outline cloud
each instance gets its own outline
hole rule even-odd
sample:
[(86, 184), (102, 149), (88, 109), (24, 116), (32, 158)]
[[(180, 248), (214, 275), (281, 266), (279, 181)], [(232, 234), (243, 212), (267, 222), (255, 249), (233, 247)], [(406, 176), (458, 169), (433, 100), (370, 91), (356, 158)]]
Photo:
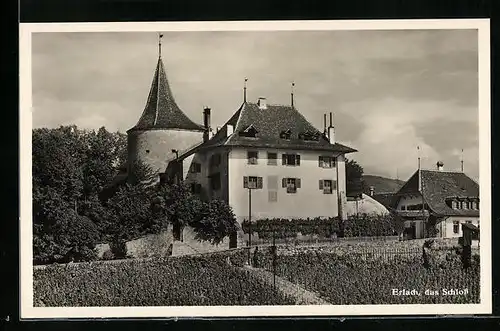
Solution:
[[(456, 152), (457, 148), (465, 147), (469, 156), (474, 157), (468, 159), (467, 164), (473, 175), (476, 175), (477, 167), (473, 166), (479, 152), (477, 143), (478, 135), (470, 127), (474, 123), (465, 122), (465, 134), (461, 133), (464, 128), (464, 124), (452, 120), (456, 114), (463, 114), (474, 110), (468, 109), (464, 110), (455, 103), (443, 101), (424, 101), (418, 102), (401, 99), (388, 98), (380, 100), (372, 100), (352, 103), (344, 105), (343, 110), (353, 115), (364, 123), (365, 130), (351, 143), (360, 151), (351, 156), (364, 167), (366, 173), (378, 174), (394, 178), (398, 174), (403, 179), (407, 179), (417, 168), (417, 160), (420, 155), (422, 168), (435, 168), (435, 163), (440, 160), (444, 162), (449, 170), (460, 170), (460, 164)], [(420, 146), (420, 153), (416, 150)]]
[[(197, 32), (164, 32), (162, 56), (173, 93), (178, 105), (193, 120), (201, 124), (203, 106), (211, 106), (214, 126), (221, 125), (237, 110), (242, 101), (243, 78), (248, 77), (248, 100), (254, 101), (260, 96), (266, 96), (269, 103), (288, 104), (290, 100), (290, 83), (295, 80), (295, 105), (316, 127), (323, 129), (323, 113), (334, 112), (338, 140), (360, 150), (351, 156), (360, 161), (366, 172), (394, 177), (398, 171), (401, 177), (409, 176), (416, 167), (416, 145), (421, 146), (424, 166), (432, 167), (438, 157), (451, 167), (460, 163), (454, 150), (464, 148), (466, 168), (477, 174), (478, 111), (477, 30), (401, 30), (395, 31)], [(157, 60), (157, 33), (41, 33), (33, 35), (33, 102), (36, 110), (33, 115), (33, 125), (51, 127), (72, 123), (90, 128), (106, 127), (124, 132), (135, 124), (143, 111)]]

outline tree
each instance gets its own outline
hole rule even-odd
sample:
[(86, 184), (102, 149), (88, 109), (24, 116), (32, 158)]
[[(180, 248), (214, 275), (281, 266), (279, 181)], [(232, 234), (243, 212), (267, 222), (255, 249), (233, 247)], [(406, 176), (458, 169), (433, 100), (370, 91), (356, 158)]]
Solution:
[(88, 261), (96, 258), (95, 246), (99, 237), (98, 229), (93, 222), (86, 217), (77, 214), (68, 202), (64, 200), (57, 190), (50, 187), (36, 188), (33, 193), (33, 247), (34, 263), (41, 263), (62, 262), (75, 261)]
[(358, 195), (362, 193), (363, 189), (363, 178), (362, 180), (363, 173), (363, 169), (357, 162), (353, 160), (348, 160), (346, 157), (346, 194), (349, 196)]
[(154, 203), (154, 207), (156, 217), (154, 218), (157, 223), (152, 227), (161, 228), (165, 228), (167, 223), (172, 224), (174, 229), (174, 238), (180, 241), (182, 229), (191, 222), (200, 218), (203, 208), (203, 202), (196, 196), (191, 193), (188, 187), (184, 182), (180, 184), (167, 184), (159, 185)]
[(235, 215), (232, 209), (228, 204), (221, 200), (213, 200), (207, 203), (203, 203), (203, 209), (200, 217), (194, 218), (190, 224), (196, 233), (196, 239), (210, 242), (211, 243), (217, 245), (226, 237), (235, 233), (238, 229)]

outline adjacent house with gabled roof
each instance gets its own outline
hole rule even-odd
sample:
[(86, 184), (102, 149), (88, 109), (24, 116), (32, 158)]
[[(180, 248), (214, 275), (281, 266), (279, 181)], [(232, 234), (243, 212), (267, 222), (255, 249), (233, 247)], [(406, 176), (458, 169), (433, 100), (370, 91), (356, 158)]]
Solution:
[(421, 238), (433, 236), (444, 238), (461, 237), (461, 223), (469, 223), (479, 227), (479, 184), (462, 172), (443, 171), (443, 162), (437, 162), (437, 170), (426, 170), (420, 169), (416, 171), (397, 193), (392, 201), (394, 209), (405, 221), (405, 233), (408, 238)]

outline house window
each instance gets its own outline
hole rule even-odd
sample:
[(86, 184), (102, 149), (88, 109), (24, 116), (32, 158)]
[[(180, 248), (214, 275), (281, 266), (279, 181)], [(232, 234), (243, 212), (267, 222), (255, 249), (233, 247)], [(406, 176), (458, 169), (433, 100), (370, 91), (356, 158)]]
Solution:
[(201, 171), (201, 164), (196, 162), (192, 162), (194, 163), (191, 163), (190, 170), (188, 170), (192, 173), (200, 173)]
[(401, 208), (401, 210), (406, 210), (406, 205), (402, 205)]
[(262, 177), (252, 176), (244, 176), (243, 179), (244, 179), (243, 186), (244, 188), (257, 189), (262, 189), (263, 187), (263, 179)]
[(191, 193), (193, 194), (197, 194), (201, 193), (201, 188), (202, 188), (201, 184), (197, 183), (191, 183), (190, 185), (191, 189)]
[(472, 224), (472, 221), (468, 220), (465, 222), (468, 224)]
[(301, 187), (301, 182), (300, 178), (283, 178), (282, 183), (282, 187), (287, 189), (287, 193), (296, 193), (297, 191), (297, 189)]
[(216, 174), (210, 176), (210, 185), (212, 189), (212, 190), (216, 191), (220, 189), (221, 187), (221, 178), (220, 173), (216, 173)]
[(283, 165), (294, 166), (300, 166), (300, 155), (296, 154), (283, 154), (282, 157), (282, 163)]
[(248, 151), (247, 154), (248, 164), (257, 164), (258, 160), (258, 152), (256, 151)]
[(335, 158), (328, 156), (319, 156), (318, 160), (319, 166), (319, 167), (324, 168), (331, 168), (335, 167)]
[(472, 209), (476, 209), (475, 210), (479, 209), (478, 207), (479, 205), (477, 201), (473, 201), (472, 204)]
[(210, 158), (210, 159), (209, 163), (211, 167), (216, 167), (220, 165), (221, 161), (221, 155), (219, 154), (213, 154)]
[(334, 190), (336, 190), (337, 189), (335, 180), (320, 180), (319, 183), (319, 189), (322, 190), (323, 190), (323, 194), (332, 194)]
[(267, 153), (268, 159), (268, 165), (277, 165), (277, 153), (273, 153), (269, 152)]
[(458, 234), (459, 232), (459, 223), (458, 221), (454, 221), (453, 224), (453, 232), (454, 234)]
[(277, 191), (268, 191), (268, 201), (271, 202), (277, 202)]

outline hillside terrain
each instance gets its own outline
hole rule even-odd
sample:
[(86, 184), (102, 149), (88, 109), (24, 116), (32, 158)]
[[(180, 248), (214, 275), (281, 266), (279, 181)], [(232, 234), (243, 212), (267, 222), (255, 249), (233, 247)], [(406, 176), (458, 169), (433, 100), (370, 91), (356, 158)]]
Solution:
[(405, 182), (401, 180), (382, 177), (383, 176), (371, 175), (363, 175), (363, 193), (368, 194), (370, 193), (370, 187), (373, 186), (375, 190), (375, 194), (379, 193), (383, 193), (396, 192), (403, 186)]

